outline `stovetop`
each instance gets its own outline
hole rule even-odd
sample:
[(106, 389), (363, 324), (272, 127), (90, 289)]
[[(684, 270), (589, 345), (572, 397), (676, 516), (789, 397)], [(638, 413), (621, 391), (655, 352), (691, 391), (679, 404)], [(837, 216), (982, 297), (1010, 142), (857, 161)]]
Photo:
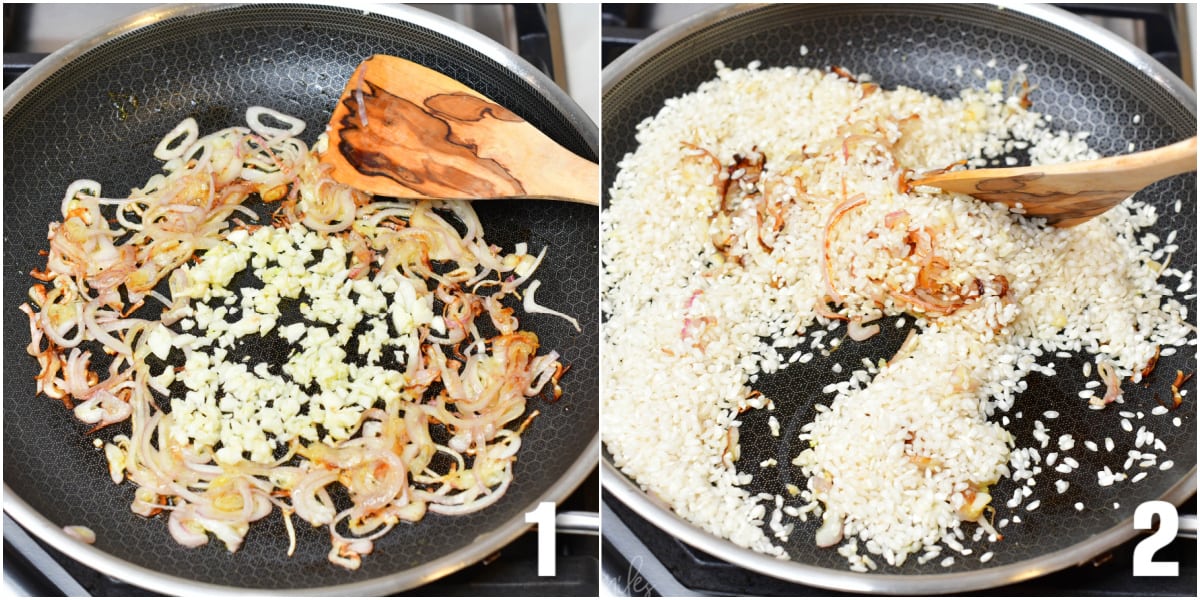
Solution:
[[(772, 578), (731, 564), (681, 542), (643, 518), (606, 491), (602, 495), (602, 594), (608, 596), (678, 596), (682, 595), (785, 596), (839, 596), (844, 594)], [(1096, 557), (1086, 564), (1013, 585), (962, 595), (1007, 596), (1052, 596), (1075, 595), (1165, 597), (1195, 597), (1197, 590), (1197, 545), (1195, 539), (1181, 536), (1155, 553), (1155, 560), (1179, 562), (1179, 577), (1133, 577), (1132, 572), (1133, 549), (1142, 538), (1138, 538)], [(1174, 7), (1168, 4), (1076, 4), (1058, 6), (1085, 16), (1134, 43), (1193, 86), (1193, 78), (1183, 67), (1189, 63), (1181, 54), (1195, 42), (1178, 43), (1176, 36), (1183, 30), (1175, 20)], [(660, 28), (705, 7), (696, 5), (604, 4), (601, 57), (605, 66)], [(1180, 514), (1196, 514), (1196, 500), (1194, 496), (1180, 507)]]

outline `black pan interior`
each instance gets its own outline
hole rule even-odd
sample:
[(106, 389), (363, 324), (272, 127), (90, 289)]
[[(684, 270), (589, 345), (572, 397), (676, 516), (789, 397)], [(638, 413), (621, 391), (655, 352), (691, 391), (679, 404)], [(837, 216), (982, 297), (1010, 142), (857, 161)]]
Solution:
[[(401, 56), (445, 73), (511, 109), (570, 150), (594, 161), (597, 157), (596, 137), (525, 79), (450, 36), (393, 18), (345, 8), (274, 4), (211, 10), (169, 19), (104, 43), (61, 69), (6, 111), (4, 141), (4, 276), (5, 285), (4, 480), (14, 493), (57, 525), (86, 525), (96, 532), (98, 549), (165, 574), (211, 583), (250, 588), (296, 589), (367, 580), (413, 568), (471, 545), (476, 538), (521, 515), (582, 456), (597, 429), (597, 214), (593, 207), (555, 202), (480, 202), (475, 204), (490, 241), (510, 250), (517, 242), (528, 242), (532, 252), (550, 246), (539, 274), (538, 302), (575, 316), (584, 329), (580, 334), (558, 317), (537, 314), (521, 318), (522, 326), (538, 333), (544, 349), (557, 349), (571, 369), (562, 380), (565, 395), (560, 402), (529, 401), (541, 414), (524, 436), (513, 485), (499, 503), (482, 512), (454, 519), (431, 515), (418, 524), (400, 526), (378, 541), (358, 571), (349, 572), (327, 562), (328, 530), (297, 523), (298, 545), (295, 557), (286, 557), (287, 537), (278, 513), (253, 526), (240, 552), (230, 555), (216, 539), (200, 549), (188, 550), (171, 541), (163, 517), (150, 522), (129, 512), (133, 488), (111, 484), (102, 452), (93, 448), (86, 428), (56, 401), (34, 395), (35, 361), (24, 352), (29, 338), (27, 320), (18, 310), (32, 281), (29, 270), (44, 265), (47, 225), (61, 218), (57, 208), (68, 183), (82, 177), (101, 181), (107, 195), (122, 195), (160, 170), (152, 154), (157, 141), (184, 117), (195, 116), (203, 133), (243, 123), (246, 107), (261, 104), (304, 119), (309, 125), (302, 137), (311, 144), (323, 129), (345, 82), (359, 62), (377, 52)], [(123, 430), (115, 426), (103, 434), (106, 439)]]
[[(1131, 141), (1140, 149), (1155, 148), (1196, 135), (1195, 106), (1184, 105), (1155, 80), (1080, 35), (1015, 11), (988, 5), (779, 5), (750, 10), (710, 25), (646, 58), (606, 90), (603, 100), (603, 177), (608, 190), (623, 156), (636, 148), (636, 124), (657, 112), (664, 100), (690, 91), (715, 76), (714, 60), (736, 68), (759, 59), (765, 68), (788, 65), (824, 69), (837, 64), (854, 73), (870, 73), (887, 90), (903, 84), (948, 99), (964, 88), (984, 85), (971, 72), (978, 67), (988, 77), (1008, 81), (1023, 63), (1034, 86), (1033, 109), (1052, 116), (1054, 128), (1093, 132), (1088, 143), (1103, 155), (1125, 153)], [(1094, 359), (1080, 352), (1069, 358), (1043, 357), (1040, 363), (1054, 362), (1058, 377), (1031, 374), (1011, 413), (1025, 416), (1008, 427), (1019, 447), (1039, 447), (1031, 435), (1035, 419), (1042, 419), (1053, 439), (1071, 432), (1079, 445), (1069, 453), (1082, 465), (1067, 477), (1070, 487), (1062, 496), (1052, 490), (1057, 473), (1048, 468), (1037, 478), (1042, 506), (1032, 512), (1004, 507), (1015, 487), (1011, 479), (993, 488), (999, 520), (1019, 515), (1023, 522), (1008, 525), (1003, 542), (984, 546), (996, 552), (986, 567), (1002, 566), (1071, 547), (1130, 518), (1139, 502), (1160, 498), (1196, 466), (1195, 382), (1187, 382), (1183, 405), (1166, 416), (1150, 416), (1158, 397), (1170, 402), (1170, 386), (1177, 370), (1195, 371), (1194, 349), (1186, 347), (1160, 361), (1147, 386), (1124, 384), (1125, 405), (1105, 411), (1090, 411), (1076, 393), (1084, 388), (1083, 363)], [(805, 447), (796, 439), (800, 426), (814, 419), (813, 403), (832, 401), (821, 389), (844, 378), (865, 359), (891, 358), (913, 325), (910, 317), (903, 328), (894, 328), (895, 318), (883, 321), (881, 334), (861, 344), (848, 340), (830, 356), (761, 377), (754, 387), (777, 402), (776, 412), (752, 411), (742, 414), (740, 471), (754, 474), (751, 493), (786, 494), (788, 482), (804, 488), (803, 474), (789, 463)], [(1152, 202), (1161, 216), (1154, 230), (1160, 238), (1177, 229), (1180, 248), (1170, 264), (1184, 271), (1196, 268), (1196, 176), (1172, 177), (1145, 190), (1139, 197)], [(1147, 478), (1134, 485), (1097, 486), (1096, 472), (1105, 464), (1121, 463), (1135, 438), (1121, 429), (1118, 410), (1141, 411), (1147, 416), (1133, 426), (1145, 425), (1167, 444), (1174, 468), (1166, 472), (1151, 468)], [(795, 562), (845, 571), (847, 561), (830, 549), (818, 550), (812, 542), (819, 520), (802, 523), (785, 516), (797, 529), (783, 546)], [(975, 571), (982, 563), (960, 557), (949, 569), (909, 559), (902, 568), (889, 568), (881, 559), (880, 573), (914, 575)], [(767, 418), (774, 413), (783, 431), (777, 439), (768, 433)], [(1104, 463), (1104, 438), (1112, 437), (1116, 447)], [(1099, 455), (1081, 448), (1084, 439), (1100, 443)], [(781, 468), (759, 469), (760, 461), (775, 458)], [(1196, 300), (1184, 300), (1194, 325)], [(846, 368), (844, 376), (830, 371), (836, 361)], [(1050, 409), (1062, 415), (1052, 421), (1040, 415)], [(1090, 509), (1080, 512), (1072, 506), (1080, 500)], [(1174, 213), (1175, 201), (1182, 200), (1182, 212)], [(844, 338), (845, 326), (833, 333)]]

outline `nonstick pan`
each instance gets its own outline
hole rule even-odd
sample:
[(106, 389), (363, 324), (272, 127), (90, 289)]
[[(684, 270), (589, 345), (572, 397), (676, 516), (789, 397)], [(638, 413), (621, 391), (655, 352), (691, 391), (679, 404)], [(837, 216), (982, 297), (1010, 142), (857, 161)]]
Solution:
[[(764, 68), (789, 65), (826, 69), (833, 65), (871, 74), (882, 87), (908, 86), (946, 98), (983, 81), (972, 76), (974, 69), (985, 70), (988, 77), (1008, 81), (1023, 63), (1032, 85), (1034, 109), (1052, 116), (1054, 128), (1090, 132), (1089, 145), (1104, 155), (1124, 153), (1132, 142), (1141, 149), (1158, 147), (1196, 135), (1196, 95), (1162, 66), (1112, 34), (1060, 10), (1040, 5), (801, 5), (739, 6), (716, 9), (661, 31), (621, 56), (603, 71), (603, 177), (608, 190), (622, 157), (636, 148), (636, 124), (658, 112), (664, 100), (688, 92), (715, 76), (716, 59), (735, 69), (758, 59)], [(1139, 420), (1167, 443), (1174, 468), (1155, 472), (1135, 485), (1099, 486), (1094, 473), (1102, 468), (1096, 453), (1084, 450), (1070, 453), (1082, 463), (1065, 495), (1042, 489), (1040, 508), (1032, 512), (1004, 507), (1015, 486), (1010, 479), (992, 488), (999, 519), (1019, 515), (1023, 522), (1007, 525), (989, 563), (962, 558), (946, 569), (933, 560), (922, 566), (915, 560), (863, 574), (851, 572), (834, 549), (816, 549), (813, 538), (819, 519), (799, 523), (783, 547), (792, 558), (784, 561), (757, 554), (714, 536), (685, 521), (617, 469), (605, 451), (602, 469), (602, 484), (621, 501), (675, 537), (724, 560), (768, 576), (837, 590), (901, 594), (946, 593), (999, 586), (1086, 562), (1135, 535), (1131, 517), (1140, 503), (1161, 498), (1177, 505), (1196, 491), (1196, 406), (1194, 380), (1185, 385), (1187, 396), (1171, 418)], [(806, 485), (798, 467), (761, 470), (756, 466), (769, 457), (786, 466), (803, 448), (794, 434), (815, 416), (812, 406), (825, 386), (845, 378), (831, 372), (832, 359), (817, 360), (761, 377), (753, 387), (775, 401), (777, 410), (742, 413), (740, 471), (754, 474), (749, 493), (784, 494), (786, 484)], [(1134, 445), (1132, 436), (1122, 434), (1118, 410), (1092, 411), (1076, 396), (1085, 384), (1081, 368), (1091, 357), (1081, 352), (1068, 358), (1054, 357), (1058, 377), (1031, 374), (1011, 413), (1025, 412), (1009, 426), (1018, 447), (1038, 447), (1031, 434), (1036, 415), (1052, 408), (1062, 415), (1048, 426), (1100, 444), (1111, 435), (1121, 456)], [(1184, 271), (1196, 269), (1196, 177), (1190, 174), (1158, 183), (1139, 195), (1154, 204), (1160, 217), (1154, 231), (1160, 238), (1177, 229), (1180, 248), (1171, 264)], [(1193, 346), (1160, 361), (1148, 387), (1125, 384), (1125, 410), (1151, 412), (1157, 395), (1170, 398), (1169, 387), (1177, 369), (1191, 374), (1196, 368)], [(845, 364), (891, 357), (913, 325), (897, 329), (890, 319), (868, 343), (842, 344), (835, 359)], [(777, 438), (768, 433), (768, 414), (776, 415), (784, 432)], [(1197, 304), (1193, 296), (1185, 301), (1193, 320)], [(1042, 474), (1038, 485), (1052, 488), (1053, 479)], [(1077, 512), (1077, 500), (1092, 508)]]
[[(596, 124), (541, 72), (483, 36), (420, 10), (406, 7), (350, 8), (328, 5), (273, 4), (174, 6), (149, 10), (52, 55), (5, 90), (4, 173), (4, 449), (5, 511), (42, 540), (97, 570), (156, 591), (175, 594), (218, 593), (326, 593), (342, 595), (389, 593), (420, 585), (488, 557), (529, 528), (523, 517), (541, 502), (564, 500), (597, 464), (597, 210), (568, 203), (491, 201), (475, 203), (490, 242), (507, 249), (526, 241), (532, 250), (549, 249), (539, 272), (538, 302), (574, 316), (584, 328), (581, 333), (556, 316), (518, 314), (523, 326), (538, 333), (543, 349), (557, 349), (570, 369), (562, 381), (565, 396), (556, 403), (529, 401), (541, 413), (524, 435), (513, 482), (502, 500), (479, 513), (453, 518), (430, 515), (417, 524), (404, 524), (380, 539), (356, 572), (329, 563), (329, 531), (297, 524), (297, 553), (288, 558), (286, 533), (278, 512), (252, 526), (242, 549), (231, 555), (219, 541), (191, 550), (172, 542), (162, 517), (149, 521), (130, 512), (133, 487), (112, 484), (102, 452), (92, 447), (93, 436), (58, 401), (35, 395), (36, 361), (25, 353), (29, 324), (17, 307), (26, 299), (31, 269), (44, 265), (48, 223), (61, 219), (58, 205), (68, 183), (79, 178), (96, 179), (116, 195), (141, 184), (161, 167), (152, 155), (158, 140), (186, 116), (195, 117), (203, 133), (242, 123), (247, 106), (265, 105), (307, 121), (304, 140), (311, 144), (323, 129), (346, 81), (360, 61), (378, 52), (403, 57), (447, 74), (509, 108), (567, 148), (593, 161), (598, 155)], [(65, 525), (85, 525), (97, 533), (94, 547), (75, 542), (60, 531)], [(99, 434), (106, 439), (123, 431), (118, 424)]]

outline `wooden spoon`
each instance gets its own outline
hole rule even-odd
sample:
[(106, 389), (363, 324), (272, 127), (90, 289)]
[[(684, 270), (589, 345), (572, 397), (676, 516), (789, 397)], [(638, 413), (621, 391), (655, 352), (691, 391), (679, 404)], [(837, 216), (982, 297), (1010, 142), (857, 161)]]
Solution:
[(361, 63), (347, 84), (329, 122), (327, 150), (320, 156), (321, 162), (332, 166), (331, 176), (338, 181), (376, 195), (400, 198), (449, 199), (496, 199), (516, 197), (563, 200), (599, 205), (598, 165), (573, 154), (509, 110), (450, 77), (404, 59), (378, 54)]
[(1026, 215), (1047, 218), (1048, 222), (1059, 227), (1070, 227), (1084, 222), (1108, 210), (1141, 189), (1165, 177), (1197, 170), (1197, 138), (1193, 137), (1187, 140), (1149, 151), (1083, 162), (1044, 166), (966, 170), (937, 174), (914, 180), (912, 184), (938, 187), (947, 191), (967, 194), (984, 201), (1001, 202), (1013, 208), (1020, 202)]

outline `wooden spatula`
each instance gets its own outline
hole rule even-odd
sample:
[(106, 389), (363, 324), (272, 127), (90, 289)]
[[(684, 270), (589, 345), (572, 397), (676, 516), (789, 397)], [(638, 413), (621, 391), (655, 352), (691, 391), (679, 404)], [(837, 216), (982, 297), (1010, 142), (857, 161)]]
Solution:
[(947, 191), (967, 194), (982, 200), (1003, 203), (1014, 208), (1019, 202), (1027, 215), (1047, 218), (1048, 222), (1059, 227), (1070, 227), (1086, 221), (1108, 210), (1141, 189), (1166, 177), (1197, 170), (1197, 138), (1193, 138), (1154, 150), (1090, 161), (1047, 166), (966, 170), (943, 173), (913, 180), (912, 184), (938, 187)]
[(564, 200), (598, 205), (600, 184), (597, 165), (570, 152), (506, 108), (453, 79), (416, 63), (392, 56), (376, 55), (361, 63), (348, 82), (329, 122), (329, 146), (319, 159), (332, 167), (332, 178), (376, 195), (400, 198), (471, 199), (531, 198)]

